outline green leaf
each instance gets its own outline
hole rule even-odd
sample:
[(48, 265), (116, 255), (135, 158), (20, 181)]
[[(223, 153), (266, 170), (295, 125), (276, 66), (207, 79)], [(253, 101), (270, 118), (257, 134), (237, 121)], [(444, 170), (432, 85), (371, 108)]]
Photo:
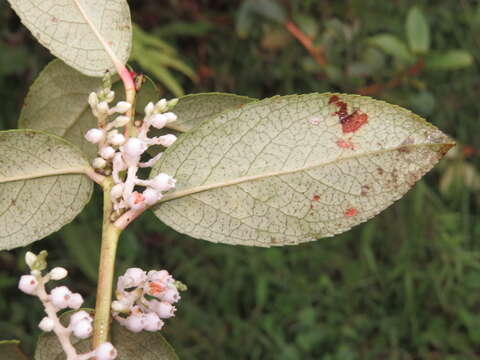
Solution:
[(284, 8), (280, 5), (278, 1), (272, 0), (249, 0), (250, 4), (249, 10), (253, 13), (260, 16), (264, 17), (269, 20), (274, 22), (283, 23), (286, 19), (286, 14)]
[(447, 52), (439, 54), (431, 54), (425, 58), (425, 68), (429, 70), (454, 70), (463, 68), (468, 67), (472, 65), (474, 60), (472, 55), (468, 51), (464, 50), (451, 50)]
[(9, 0), (10, 4), (26, 27), (30, 30), (40, 43), (50, 50), (52, 54), (61, 59), (85, 75), (101, 77), (108, 70), (114, 74), (115, 68), (107, 48), (111, 49), (121, 63), (126, 63), (129, 57), (132, 39), (132, 29), (128, 4), (126, 0), (116, 0), (101, 2), (82, 0), (65, 0), (60, 5), (54, 0)]
[(27, 245), (52, 233), (71, 221), (83, 208), (89, 200), (92, 192), (92, 181), (84, 174), (92, 170), (81, 152), (63, 139), (44, 133), (31, 130), (13, 130), (0, 132), (0, 190), (0, 250), (10, 249)]
[(245, 104), (257, 100), (249, 97), (225, 93), (214, 93), (208, 93), (190, 94), (179, 98), (179, 101), (173, 111), (178, 117), (176, 121), (167, 125), (168, 128), (181, 132), (187, 132), (204, 121), (217, 115), (223, 111), (239, 107)]
[(18, 346), (20, 342), (21, 341), (15, 340), (3, 340), (5, 341), (0, 341), (0, 360), (26, 360), (28, 359), (21, 351)]
[[(366, 97), (329, 93), (275, 97), (246, 104), (241, 108), (223, 112), (182, 136), (163, 156), (154, 167), (151, 177), (163, 171), (177, 179), (176, 191), (165, 196), (153, 211), (162, 221), (176, 230), (194, 237), (222, 243), (265, 246), (295, 244), (338, 234), (373, 217), (402, 196), (454, 145), (453, 141), (433, 126), (405, 109)], [(349, 115), (336, 115), (345, 107)]]
[(407, 38), (410, 48), (414, 53), (419, 54), (424, 54), (428, 52), (430, 47), (430, 32), (428, 23), (423, 13), (417, 6), (413, 6), (409, 11), (406, 21), (406, 32)]
[[(132, 333), (114, 321), (111, 327), (111, 342), (119, 352), (116, 360), (178, 360), (178, 357), (171, 346), (159, 332), (150, 332)], [(65, 356), (58, 340), (54, 334), (50, 333), (45, 333), (40, 336), (35, 353), (35, 360), (64, 360)], [(83, 353), (91, 350), (91, 339), (82, 340), (72, 337), (72, 342), (78, 353)], [(61, 320), (64, 325), (68, 324), (69, 318), (74, 312), (72, 311), (61, 315)], [(86, 310), (92, 313), (92, 310)]]
[[(45, 131), (62, 137), (79, 147), (90, 159), (97, 155), (97, 147), (86, 140), (84, 136), (87, 130), (97, 126), (97, 122), (92, 114), (87, 101), (89, 94), (102, 88), (102, 80), (85, 76), (59, 60), (54, 60), (47, 65), (34, 82), (27, 95), (19, 120), (19, 128), (25, 128)], [(137, 96), (137, 113), (143, 114), (143, 108), (148, 101), (156, 101), (158, 97), (158, 90), (148, 78)], [(116, 76), (112, 81), (114, 83), (113, 89), (116, 93), (115, 101), (124, 100), (124, 92), (122, 84)]]
[(400, 59), (408, 63), (414, 62), (414, 58), (408, 49), (405, 43), (396, 37), (390, 34), (381, 34), (373, 37), (369, 38), (368, 42), (372, 45), (379, 48), (389, 55)]

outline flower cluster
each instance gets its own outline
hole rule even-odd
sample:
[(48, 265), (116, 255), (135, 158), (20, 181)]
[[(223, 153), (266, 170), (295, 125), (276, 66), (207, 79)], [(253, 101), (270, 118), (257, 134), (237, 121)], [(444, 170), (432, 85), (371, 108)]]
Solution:
[[(145, 107), (145, 116), (140, 126), (134, 128), (137, 136), (126, 136), (128, 129), (122, 132), (118, 130), (122, 128), (128, 128), (131, 119), (124, 114), (129, 111), (131, 106), (128, 102), (120, 101), (114, 106), (110, 108), (109, 103), (114, 99), (114, 93), (109, 88), (102, 90), (99, 94), (92, 92), (89, 97), (89, 103), (93, 114), (98, 120), (98, 128), (94, 128), (87, 131), (85, 138), (90, 142), (98, 145), (98, 157), (93, 160), (93, 167), (98, 171), (107, 175), (111, 174), (115, 184), (111, 190), (111, 196), (114, 211), (119, 215), (128, 210), (141, 210), (158, 202), (163, 197), (162, 193), (175, 188), (175, 180), (167, 174), (162, 173), (150, 180), (142, 180), (137, 177), (138, 168), (152, 167), (162, 154), (162, 152), (146, 161), (142, 162), (141, 157), (150, 146), (159, 145), (168, 147), (176, 141), (176, 136), (171, 134), (160, 136), (149, 137), (148, 133), (151, 128), (162, 129), (169, 123), (176, 120), (177, 116), (171, 111), (179, 99), (173, 99), (169, 101), (162, 99), (155, 104), (151, 102)], [(145, 187), (142, 192), (137, 191), (135, 187)], [(117, 113), (116, 119), (109, 119)]]
[(146, 272), (139, 268), (129, 268), (118, 280), (116, 294), (117, 300), (112, 302), (112, 312), (115, 319), (122, 325), (133, 332), (139, 332), (143, 330), (150, 331), (157, 331), (163, 328), (164, 323), (163, 319), (171, 318), (175, 315), (176, 307), (172, 305), (180, 300), (179, 290), (185, 290), (186, 286), (176, 280), (165, 270)]
[(39, 328), (45, 332), (49, 332), (53, 331), (57, 336), (66, 354), (68, 360), (86, 360), (94, 357), (98, 360), (112, 360), (116, 358), (117, 352), (111, 343), (102, 343), (96, 350), (83, 354), (77, 354), (75, 349), (69, 340), (71, 334), (80, 339), (85, 339), (91, 336), (93, 328), (92, 326), (93, 318), (85, 311), (81, 310), (71, 315), (68, 326), (64, 327), (60, 322), (57, 313), (61, 310), (69, 308), (76, 310), (80, 308), (83, 303), (83, 299), (81, 295), (77, 293), (73, 293), (65, 286), (54, 287), (48, 294), (45, 288), (45, 284), (51, 280), (63, 280), (68, 274), (67, 270), (61, 267), (56, 267), (43, 276), (42, 271), (46, 269), (47, 264), (46, 261), (47, 253), (43, 250), (40, 254), (36, 255), (30, 252), (26, 252), (26, 262), (31, 270), (30, 274), (21, 276), (18, 286), (20, 290), (29, 295), (37, 296), (42, 303), (47, 314), (39, 323)]

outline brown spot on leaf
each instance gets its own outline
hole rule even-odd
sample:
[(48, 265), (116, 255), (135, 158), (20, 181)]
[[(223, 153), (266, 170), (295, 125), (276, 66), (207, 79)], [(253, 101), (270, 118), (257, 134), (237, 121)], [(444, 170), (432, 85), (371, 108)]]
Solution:
[(410, 137), (407, 137), (401, 144), (399, 148), (398, 149), (399, 152), (406, 153), (410, 153), (412, 149), (408, 146), (414, 144), (414, 139)]
[(318, 194), (314, 194), (312, 198), (312, 200), (317, 202), (320, 201), (320, 196)]
[(352, 207), (348, 209), (344, 212), (345, 216), (350, 217), (356, 216), (358, 213), (357, 209), (353, 207)]
[(57, 17), (53, 16), (52, 16), (51, 20), (50, 18), (51, 22), (56, 23), (60, 22), (59, 21), (59, 19)]
[(351, 138), (347, 139), (349, 140), (340, 139), (336, 141), (337, 146), (341, 148), (355, 150), (355, 147), (351, 140)]
[(383, 168), (379, 168), (381, 167), (377, 168), (376, 170), (379, 175), (383, 175), (384, 173), (384, 172)]
[(370, 190), (371, 189), (369, 185), (362, 185), (361, 190), (361, 194), (362, 196), (366, 196)]
[(347, 105), (346, 103), (340, 100), (339, 96), (335, 95), (330, 97), (328, 104), (333, 104), (339, 109), (331, 115), (336, 115), (339, 117), (340, 123), (342, 126), (343, 133), (355, 132), (362, 126), (368, 122), (368, 115), (362, 112), (358, 109), (354, 110), (351, 114), (348, 114)]

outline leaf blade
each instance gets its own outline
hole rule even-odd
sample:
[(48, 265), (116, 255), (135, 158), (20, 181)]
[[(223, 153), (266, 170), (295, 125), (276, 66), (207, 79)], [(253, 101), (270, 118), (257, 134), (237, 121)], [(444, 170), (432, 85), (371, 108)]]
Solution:
[[(276, 97), (244, 105), (241, 109), (228, 111), (202, 124), (192, 132), (187, 134), (168, 150), (152, 171), (152, 176), (164, 171), (177, 179), (178, 189), (164, 199), (154, 210), (157, 216), (166, 224), (193, 237), (224, 243), (263, 246), (294, 244), (340, 233), (374, 216), (404, 194), (452, 145), (452, 141), (431, 125), (404, 109), (364, 97), (335, 94), (311, 94), (300, 96)], [(328, 101), (335, 97), (347, 102), (349, 110), (359, 109), (368, 115), (369, 121), (355, 132), (342, 133), (342, 126), (334, 112), (338, 108)], [(423, 160), (418, 166), (401, 174), (398, 166), (408, 166), (408, 156)], [(383, 134), (388, 125), (396, 131), (392, 140)], [(365, 172), (361, 166), (373, 165), (375, 159), (383, 165)], [(375, 175), (374, 171), (382, 171), (383, 176)], [(382, 195), (385, 189), (393, 194)], [(371, 206), (377, 200), (378, 207)], [(408, 132), (399, 125), (407, 126)], [(374, 135), (378, 137), (372, 145)], [(388, 114), (382, 118), (379, 113)], [(354, 169), (351, 174), (346, 169)], [(417, 131), (425, 133), (415, 135)]]
[(430, 45), (430, 31), (428, 23), (422, 11), (417, 6), (413, 6), (409, 11), (406, 21), (406, 32), (407, 38), (410, 48), (414, 53), (419, 54), (425, 54), (429, 51)]
[(51, 135), (30, 130), (12, 130), (0, 132), (0, 148), (3, 156), (0, 162), (0, 197), (2, 205), (0, 209), (0, 249), (10, 249), (28, 244), (50, 234), (72, 220), (83, 208), (90, 198), (93, 186), (92, 182), (85, 174), (90, 168), (88, 162), (79, 151), (62, 139)]
[(67, 0), (63, 6), (59, 6), (52, 0), (48, 2), (36, 0), (9, 0), (12, 7), (19, 16), (24, 25), (28, 28), (41, 44), (50, 50), (52, 54), (63, 60), (69, 65), (86, 75), (99, 77), (104, 75), (107, 70), (113, 73), (116, 71), (112, 61), (112, 53), (124, 64), (128, 59), (131, 50), (132, 32), (129, 7), (125, 0), (115, 0), (107, 2), (99, 2), (88, 0)]

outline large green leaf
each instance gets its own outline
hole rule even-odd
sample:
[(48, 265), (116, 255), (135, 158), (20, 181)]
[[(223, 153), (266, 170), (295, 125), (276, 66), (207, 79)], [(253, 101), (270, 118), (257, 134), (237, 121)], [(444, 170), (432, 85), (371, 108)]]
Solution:
[(83, 208), (90, 198), (92, 191), (92, 181), (84, 174), (92, 169), (80, 151), (64, 140), (55, 136), (31, 130), (0, 131), (0, 203), (0, 250), (9, 249), (25, 245), (42, 238), (54, 232), (72, 220)]
[(179, 132), (187, 132), (204, 121), (217, 115), (223, 111), (240, 107), (245, 104), (257, 100), (249, 97), (225, 93), (211, 92), (213, 93), (203, 93), (186, 95), (180, 98), (178, 103), (173, 110), (178, 117), (177, 121), (166, 125), (170, 128)]
[(123, 64), (127, 62), (130, 53), (132, 38), (132, 30), (129, 7), (126, 0), (97, 1), (93, 0), (65, 0), (60, 2), (53, 0), (9, 0), (11, 5), (27, 28), (32, 32), (39, 42), (51, 51), (53, 55), (63, 60), (68, 64), (86, 75), (101, 77), (108, 70), (115, 73), (115, 69), (109, 52), (109, 48)]
[[(178, 360), (176, 353), (170, 345), (159, 332), (154, 333), (150, 332), (132, 333), (114, 321), (111, 327), (111, 342), (116, 348), (118, 352), (117, 360)], [(65, 360), (65, 356), (55, 335), (51, 333), (46, 333), (41, 335), (38, 342), (35, 354), (35, 360)], [(72, 342), (79, 353), (90, 352), (91, 343), (91, 339), (82, 340), (72, 337)], [(65, 326), (68, 322), (69, 316), (74, 312), (70, 312), (62, 315), (61, 320)]]
[(168, 149), (153, 170), (152, 175), (164, 172), (177, 178), (177, 189), (153, 209), (158, 217), (176, 230), (194, 237), (222, 243), (265, 246), (295, 244), (338, 234), (374, 216), (398, 199), (442, 157), (454, 143), (436, 128), (405, 109), (366, 97), (337, 94), (312, 94), (276, 97), (247, 104), (238, 109), (224, 112), (183, 136), (178, 142)]
[[(94, 157), (97, 151), (97, 147), (85, 140), (84, 135), (87, 130), (97, 126), (87, 101), (89, 93), (99, 90), (103, 84), (102, 80), (83, 75), (59, 60), (54, 60), (45, 67), (29, 90), (19, 120), (19, 127), (39, 130), (48, 132), (63, 137), (77, 146), (90, 157)], [(158, 93), (153, 83), (149, 79), (142, 87), (138, 95), (137, 104), (137, 111), (143, 114), (143, 108), (147, 101), (154, 101), (158, 99)], [(125, 98), (121, 83), (116, 76), (113, 80), (113, 89), (116, 93), (116, 102)]]
[(5, 341), (0, 341), (0, 360), (26, 360), (28, 359), (21, 351), (18, 346), (20, 342), (17, 340), (3, 340)]

